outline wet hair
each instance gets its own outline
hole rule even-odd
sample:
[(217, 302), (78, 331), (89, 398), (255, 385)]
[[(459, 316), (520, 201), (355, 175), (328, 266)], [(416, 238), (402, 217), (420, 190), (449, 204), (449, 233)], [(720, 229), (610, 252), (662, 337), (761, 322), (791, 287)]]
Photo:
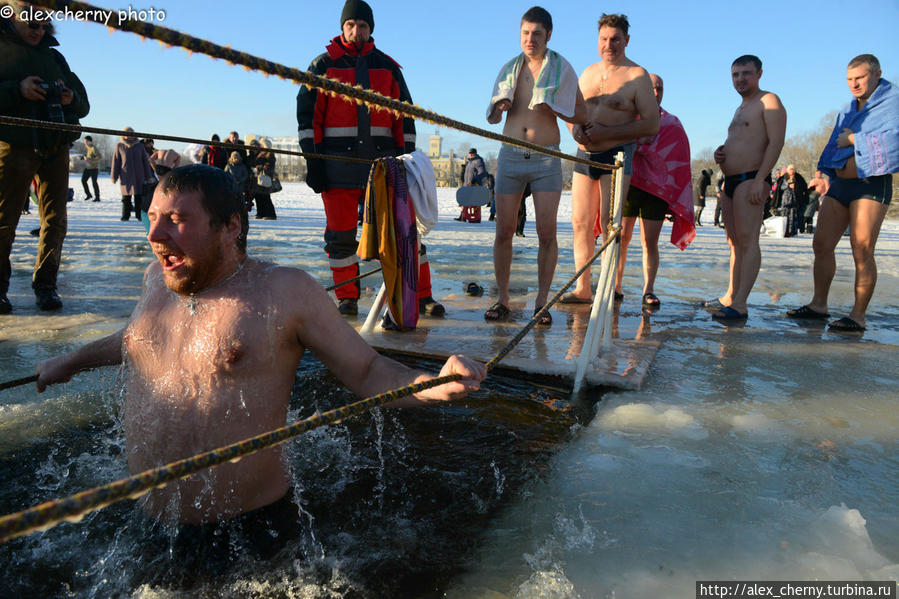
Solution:
[(762, 69), (762, 62), (757, 56), (746, 54), (748, 55), (743, 55), (737, 58), (733, 61), (732, 66), (741, 65), (751, 64), (755, 66), (756, 70), (760, 72)]
[(871, 73), (880, 72), (881, 68), (879, 61), (873, 54), (862, 54), (853, 58), (848, 64), (847, 69), (850, 68), (857, 67), (863, 64), (867, 65)]
[(626, 15), (622, 14), (609, 14), (603, 13), (598, 22), (598, 26), (600, 29), (604, 26), (616, 28), (620, 30), (626, 36), (628, 35), (629, 27), (629, 23)]
[(235, 213), (239, 216), (241, 224), (241, 232), (237, 239), (237, 248), (242, 254), (246, 254), (248, 226), (248, 217), (246, 205), (233, 177), (220, 169), (205, 164), (191, 164), (174, 169), (165, 175), (159, 182), (159, 189), (164, 195), (174, 191), (181, 193), (199, 192), (201, 196), (201, 204), (210, 217), (210, 224), (218, 229), (227, 225)]
[(542, 25), (547, 32), (551, 32), (553, 28), (552, 18), (549, 12), (545, 9), (539, 6), (534, 6), (526, 11), (522, 17), (521, 22), (535, 23)]

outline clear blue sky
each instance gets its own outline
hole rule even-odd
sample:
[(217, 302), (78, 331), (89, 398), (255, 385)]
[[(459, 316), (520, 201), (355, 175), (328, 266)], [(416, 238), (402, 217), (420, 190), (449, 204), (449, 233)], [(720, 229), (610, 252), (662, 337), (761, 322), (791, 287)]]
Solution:
[[(850, 98), (845, 81), (845, 66), (851, 57), (867, 51), (880, 57), (886, 79), (899, 80), (899, 0), (820, 0), (813, 2), (790, 0), (758, 0), (747, 3), (701, 0), (678, 3), (655, 0), (599, 3), (576, 0), (550, 0), (540, 4), (553, 15), (554, 29), (549, 46), (566, 57), (578, 73), (597, 60), (597, 21), (601, 12), (624, 12), (632, 25), (628, 57), (665, 79), (664, 107), (681, 119), (689, 136), (694, 157), (700, 150), (721, 144), (739, 98), (730, 83), (729, 68), (734, 57), (750, 52), (764, 60), (762, 87), (779, 94), (788, 112), (787, 137), (814, 128), (825, 114), (845, 104)], [(93, 110), (83, 123), (93, 126), (155, 131), (207, 139), (213, 132), (225, 137), (230, 130), (274, 136), (296, 134), (295, 107), (296, 85), (186, 52), (90, 23), (61, 22), (57, 31), (63, 54), (86, 85)], [(519, 52), (519, 16), (532, 5), (531, 1), (463, 2), (372, 0), (375, 44), (401, 64), (415, 103), (444, 115), (501, 132), (485, 122), (485, 110), (498, 68)], [(130, 6), (166, 10), (163, 25), (303, 70), (338, 31), (343, 0), (248, 2), (197, 0), (153, 0), (144, 5), (137, 1)], [(485, 155), (498, 149), (497, 143), (441, 128), (445, 150), (474, 145)], [(418, 123), (419, 146), (426, 149), (433, 125)], [(575, 145), (563, 131), (563, 151), (573, 151)], [(129, 5), (99, 4), (102, 8), (121, 9)]]

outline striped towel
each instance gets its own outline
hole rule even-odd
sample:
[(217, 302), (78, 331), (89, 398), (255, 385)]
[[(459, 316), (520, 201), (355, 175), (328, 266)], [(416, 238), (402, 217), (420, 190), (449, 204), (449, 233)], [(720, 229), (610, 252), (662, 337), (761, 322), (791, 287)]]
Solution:
[[(532, 109), (539, 104), (546, 104), (555, 112), (568, 118), (574, 115), (578, 89), (578, 78), (573, 68), (566, 59), (553, 50), (547, 50), (541, 69), (536, 79), (531, 99), (528, 108)], [(488, 117), (495, 104), (504, 99), (513, 101), (520, 71), (525, 62), (526, 56), (522, 53), (503, 66), (495, 82), (491, 102), (487, 110)]]

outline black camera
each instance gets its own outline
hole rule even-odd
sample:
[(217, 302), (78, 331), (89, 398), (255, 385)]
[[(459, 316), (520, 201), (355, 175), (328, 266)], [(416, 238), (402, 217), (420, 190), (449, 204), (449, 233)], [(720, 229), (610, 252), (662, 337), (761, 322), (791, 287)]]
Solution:
[(45, 92), (45, 100), (48, 116), (48, 120), (52, 122), (65, 123), (65, 118), (63, 108), (61, 103), (62, 99), (61, 97), (66, 88), (62, 82), (58, 81), (48, 83), (46, 82), (37, 83)]

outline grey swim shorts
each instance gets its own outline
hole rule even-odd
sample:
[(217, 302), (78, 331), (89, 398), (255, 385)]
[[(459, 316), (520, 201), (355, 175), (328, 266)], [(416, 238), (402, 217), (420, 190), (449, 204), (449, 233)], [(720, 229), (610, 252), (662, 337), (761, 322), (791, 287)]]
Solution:
[[(499, 153), (495, 189), (496, 194), (522, 195), (526, 185), (530, 182), (532, 192), (562, 192), (562, 176), (561, 159), (543, 154), (503, 144)], [(547, 146), (548, 149), (559, 150), (559, 145)]]
[[(629, 142), (601, 152), (586, 152), (579, 148), (577, 152), (577, 157), (587, 159), (596, 162), (607, 164), (614, 164), (616, 154), (620, 151), (625, 152), (625, 159), (623, 169), (625, 175), (632, 175), (633, 159), (636, 147), (636, 142)], [(574, 168), (574, 172), (587, 175), (593, 180), (597, 180), (603, 175), (610, 175), (612, 170), (595, 167), (591, 167), (581, 163), (575, 163)]]

